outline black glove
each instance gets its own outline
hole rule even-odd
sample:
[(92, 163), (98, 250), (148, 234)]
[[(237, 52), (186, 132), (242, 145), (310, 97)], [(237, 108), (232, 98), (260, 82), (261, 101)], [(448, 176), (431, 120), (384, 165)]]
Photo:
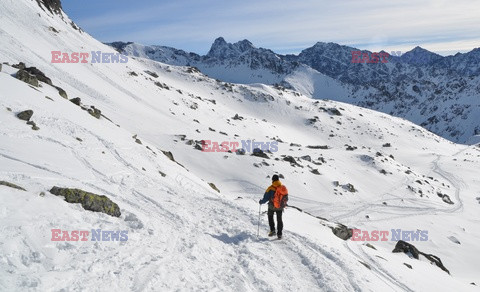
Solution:
[(262, 204), (262, 200), (259, 200), (259, 204)]

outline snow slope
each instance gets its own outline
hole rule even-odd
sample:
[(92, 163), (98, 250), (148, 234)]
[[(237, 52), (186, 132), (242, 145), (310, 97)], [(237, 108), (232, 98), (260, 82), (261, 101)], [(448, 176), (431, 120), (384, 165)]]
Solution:
[[(51, 64), (51, 51), (116, 52), (71, 25), (67, 15), (57, 16), (41, 9), (35, 1), (1, 1), (0, 40), (0, 62), (4, 62), (0, 76), (0, 179), (23, 186), (27, 191), (16, 190), (0, 185), (0, 229), (0, 291), (108, 290), (171, 290), (270, 291), (289, 290), (312, 291), (476, 291), (471, 282), (480, 283), (478, 276), (479, 204), (480, 189), (475, 171), (480, 163), (480, 147), (454, 144), (404, 120), (350, 105), (329, 101), (315, 101), (294, 91), (258, 84), (247, 86), (216, 81), (190, 68), (172, 66), (141, 58), (130, 58), (128, 64)], [(367, 247), (364, 242), (339, 240), (330, 230), (333, 221), (366, 230), (429, 230), (429, 241), (412, 243), (422, 251), (439, 256), (451, 275), (426, 262), (391, 253), (395, 241), (371, 242), (377, 250)], [(288, 208), (285, 213), (285, 239), (277, 242), (266, 239), (267, 224), (265, 216), (261, 216), (260, 237), (257, 237), (258, 201), (274, 172), (282, 174), (290, 192), (290, 204), (303, 210)], [(107, 196), (119, 205), (122, 213), (119, 218), (83, 210), (78, 204), (69, 204), (48, 192), (54, 186), (73, 187)], [(267, 154), (269, 159), (231, 153), (214, 153), (197, 151), (190, 142), (203, 139), (218, 141), (252, 140), (270, 142), (281, 140), (277, 152)], [(68, 94), (69, 98), (80, 97), (83, 105), (99, 108), (105, 116), (97, 120), (76, 105), (60, 96), (56, 89), (44, 83), (38, 89), (14, 78), (17, 70), (9, 65), (21, 62), (40, 69)], [(128, 230), (127, 242), (52, 242), (50, 231), (55, 228), (66, 230)], [(34, 110), (33, 118), (40, 130), (34, 131), (14, 115), (26, 109)], [(454, 204), (446, 204), (436, 193), (447, 194)], [(341, 186), (350, 183), (359, 191), (351, 193)], [(172, 152), (177, 163), (162, 154), (162, 150)], [(307, 145), (327, 145), (328, 149), (310, 149)], [(207, 183), (214, 183), (221, 191), (213, 191)], [(292, 156), (296, 164), (284, 161), (285, 156)], [(307, 213), (330, 219), (330, 223)], [(358, 148), (348, 152), (346, 144)], [(242, 116), (243, 120), (232, 119), (235, 114)], [(461, 244), (449, 240), (453, 235)]]
[[(417, 47), (399, 57), (390, 56), (385, 63), (352, 63), (352, 53), (358, 49), (333, 43), (318, 42), (313, 46), (304, 50), (298, 55), (279, 55), (267, 49), (257, 48), (247, 40), (229, 44), (221, 37), (216, 39), (207, 55), (203, 56), (168, 47), (158, 46), (144, 46), (139, 44), (117, 42), (109, 45), (128, 55), (142, 57), (169, 64), (195, 66), (208, 76), (228, 82), (248, 84), (254, 83), (277, 84), (293, 89), (313, 98), (322, 99), (328, 96), (334, 100), (365, 107), (407, 119), (449, 140), (469, 144), (470, 138), (480, 133), (480, 105), (479, 101), (480, 89), (478, 85), (480, 81), (480, 49), (475, 49), (468, 53), (444, 57)], [(371, 56), (373, 52), (365, 51), (361, 53)]]

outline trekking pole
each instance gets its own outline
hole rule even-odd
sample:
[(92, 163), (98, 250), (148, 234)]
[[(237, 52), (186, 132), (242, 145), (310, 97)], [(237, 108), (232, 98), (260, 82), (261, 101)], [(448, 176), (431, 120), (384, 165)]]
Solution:
[(259, 236), (259, 229), (260, 225), (261, 211), (261, 204), (259, 204), (259, 215), (258, 222), (257, 235), (257, 239)]

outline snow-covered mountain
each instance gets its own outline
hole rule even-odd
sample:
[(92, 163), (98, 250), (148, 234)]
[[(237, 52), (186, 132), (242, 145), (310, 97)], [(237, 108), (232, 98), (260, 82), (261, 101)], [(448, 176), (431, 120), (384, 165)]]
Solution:
[[(320, 42), (296, 55), (278, 55), (270, 50), (258, 48), (246, 40), (232, 44), (228, 43), (222, 38), (217, 38), (207, 56), (202, 56), (166, 47), (144, 46), (131, 43), (115, 43), (119, 51), (129, 55), (143, 57), (173, 65), (190, 65), (196, 67), (209, 76), (223, 81), (247, 84), (253, 83), (278, 84), (318, 99), (330, 99), (346, 102), (380, 111), (405, 118), (445, 138), (456, 142), (467, 143), (476, 135), (480, 135), (480, 86), (480, 50), (476, 49), (468, 53), (445, 57), (439, 55), (418, 47), (400, 56), (390, 56), (387, 63), (352, 63), (352, 52), (358, 49), (333, 43), (324, 43)], [(372, 57), (372, 52), (363, 50), (362, 52)]]
[[(129, 58), (127, 62), (93, 63), (92, 52), (101, 52), (106, 60), (121, 59), (112, 48), (99, 42), (81, 30), (61, 11), (56, 12), (48, 1), (0, 1), (0, 41), (0, 80), (0, 229), (0, 291), (136, 290), (169, 291), (175, 290), (268, 291), (292, 290), (312, 291), (474, 291), (479, 283), (477, 243), (480, 238), (480, 185), (475, 170), (480, 166), (480, 147), (455, 144), (403, 119), (341, 102), (314, 99), (281, 86), (233, 84), (213, 79), (189, 66), (174, 66), (144, 58)], [(275, 172), (289, 189), (289, 206), (284, 214), (285, 236), (281, 241), (268, 241), (266, 216), (260, 216), (260, 237), (257, 233), (260, 199)], [(107, 241), (52, 241), (56, 229), (67, 231), (106, 231), (104, 238), (117, 231), (126, 232), (129, 240)], [(207, 152), (199, 150), (202, 141), (239, 143), (268, 142), (278, 147), (262, 152)], [(349, 231), (345, 226), (371, 232), (390, 231), (387, 241), (343, 240), (335, 235), (347, 238)], [(87, 63), (52, 63), (52, 51), (68, 53), (90, 53)], [(403, 230), (401, 237), (424, 253), (415, 260), (416, 248), (399, 246), (391, 231)], [(421, 232), (428, 237), (424, 242), (406, 237)], [(303, 67), (293, 73), (312, 76), (311, 68)], [(395, 248), (408, 252), (392, 253)]]

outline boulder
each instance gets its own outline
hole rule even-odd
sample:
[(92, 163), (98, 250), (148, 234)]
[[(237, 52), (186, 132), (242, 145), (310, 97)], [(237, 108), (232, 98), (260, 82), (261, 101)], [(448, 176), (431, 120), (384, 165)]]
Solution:
[(39, 81), (43, 82), (51, 86), (52, 86), (52, 82), (50, 78), (49, 78), (41, 71), (35, 67), (28, 67), (23, 70), (35, 76), (38, 80)]
[(27, 110), (23, 111), (17, 114), (17, 117), (22, 120), (27, 121), (29, 121), (33, 114), (33, 111), (31, 110)]
[(101, 110), (98, 109), (93, 106), (91, 106), (91, 108), (87, 110), (89, 114), (98, 119), (100, 119), (101, 115)]
[(118, 205), (105, 196), (91, 193), (78, 189), (60, 188), (55, 186), (49, 191), (53, 194), (57, 196), (63, 196), (68, 203), (80, 203), (85, 210), (104, 213), (108, 215), (116, 217), (120, 217), (121, 213)]
[(56, 86), (52, 86), (55, 87), (57, 89), (60, 96), (66, 99), (68, 99), (68, 96), (65, 90), (64, 90), (60, 87)]
[(171, 161), (175, 162), (175, 160), (173, 154), (169, 151), (163, 151), (162, 149), (163, 154), (168, 157)]
[(269, 159), (269, 156), (260, 149), (258, 148), (257, 148), (253, 149), (252, 157), (253, 156), (260, 157), (262, 158)]
[(351, 238), (353, 234), (352, 228), (349, 228), (342, 224), (337, 224), (337, 226), (335, 227), (329, 227), (331, 228), (333, 233), (338, 237), (344, 240), (347, 240)]
[(209, 183), (209, 185), (211, 188), (219, 193), (220, 193), (220, 190), (216, 187), (214, 183)]
[(69, 100), (71, 101), (71, 102), (78, 106), (81, 106), (81, 98), (77, 97)]
[(285, 161), (290, 162), (291, 165), (298, 165), (298, 164), (294, 157), (290, 156), (287, 156), (282, 159)]
[(24, 82), (33, 86), (37, 87), (39, 86), (39, 82), (36, 76), (33, 75), (24, 70), (19, 70), (16, 74), (16, 78)]

